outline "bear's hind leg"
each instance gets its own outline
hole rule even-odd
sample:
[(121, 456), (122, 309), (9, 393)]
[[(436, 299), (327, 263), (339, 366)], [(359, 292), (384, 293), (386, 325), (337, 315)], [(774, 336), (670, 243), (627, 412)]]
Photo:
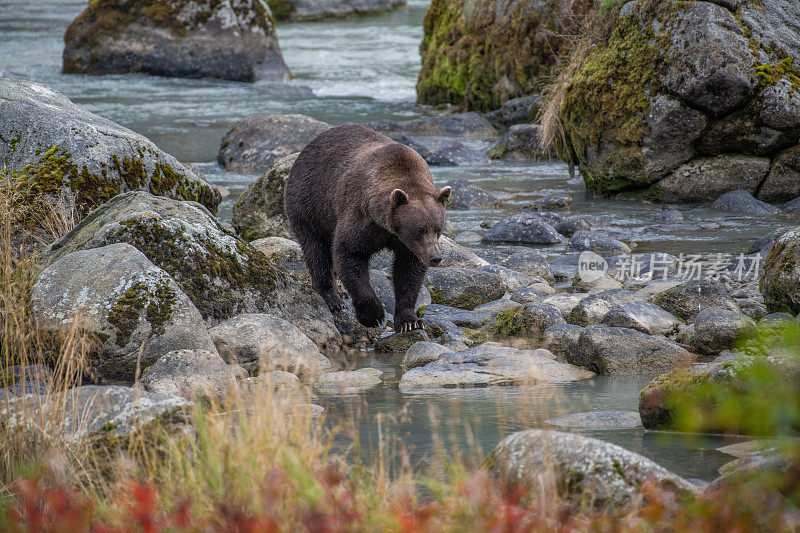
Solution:
[(319, 293), (330, 310), (334, 312), (341, 310), (344, 306), (343, 302), (335, 288), (335, 282), (333, 271), (331, 245), (322, 237), (307, 229), (302, 229), (295, 232), (302, 249), (304, 257), (311, 279), (314, 290)]
[(428, 268), (409, 250), (405, 246), (401, 245), (394, 250), (393, 273), (393, 281), (395, 301), (394, 327), (396, 332), (402, 332), (424, 328), (423, 322), (416, 316), (415, 306)]

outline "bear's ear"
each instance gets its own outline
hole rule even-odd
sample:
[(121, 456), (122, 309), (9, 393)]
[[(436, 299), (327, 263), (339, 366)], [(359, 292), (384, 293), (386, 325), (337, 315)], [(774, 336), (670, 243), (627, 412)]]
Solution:
[(400, 189), (394, 189), (391, 194), (392, 209), (404, 204), (408, 203), (408, 197), (407, 193)]
[(449, 186), (444, 186), (439, 192), (438, 197), (438, 201), (444, 204), (445, 203), (449, 203), (449, 199), (452, 191), (452, 188)]

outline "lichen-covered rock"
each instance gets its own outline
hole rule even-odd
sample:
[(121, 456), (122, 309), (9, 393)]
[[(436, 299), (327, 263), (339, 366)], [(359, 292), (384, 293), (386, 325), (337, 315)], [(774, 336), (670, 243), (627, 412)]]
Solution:
[(406, 0), (268, 0), (268, 4), (275, 18), (280, 21), (288, 20), (293, 21), (308, 21), (342, 17), (350, 15), (359, 15), (386, 12), (406, 5)]
[(545, 257), (539, 251), (525, 247), (515, 247), (510, 255), (501, 257), (497, 259), (498, 264), (522, 273), (532, 276), (538, 276), (546, 280), (552, 280), (553, 276), (550, 266)]
[(471, 110), (491, 111), (510, 99), (534, 92), (541, 77), (551, 74), (559, 52), (567, 40), (563, 37), (570, 33), (567, 27), (574, 19), (563, 15), (563, 10), (574, 11), (559, 0), (533, 3), (517, 0), (505, 3), (494, 0), (480, 0), (465, 3), (459, 0), (434, 0), (427, 11), (423, 24), (424, 36), (420, 49), (422, 64), (417, 83), (418, 102), (424, 104), (452, 103)]
[(286, 238), (278, 237), (267, 237), (249, 242), (255, 249), (262, 253), (273, 262), (280, 264), (287, 270), (291, 272), (295, 272), (302, 271), (306, 269), (301, 247), (297, 242)]
[(40, 274), (33, 288), (32, 304), (39, 326), (50, 331), (69, 332), (78, 320), (79, 327), (97, 339), (97, 349), (89, 361), (97, 379), (134, 383), (137, 369), (149, 366), (165, 353), (181, 349), (205, 349), (215, 351), (200, 313), (173, 278), (131, 245), (119, 243), (62, 255)]
[(479, 305), (501, 298), (509, 288), (501, 275), (480, 270), (451, 267), (449, 268), (434, 268), (429, 270), (424, 283), (430, 292), (432, 303), (445, 305), (470, 310)]
[(74, 195), (76, 215), (80, 218), (119, 193), (132, 190), (146, 190), (154, 194), (180, 199), (198, 201), (214, 213), (221, 200), (220, 194), (174, 158), (162, 151), (146, 138), (111, 121), (88, 112), (59, 93), (37, 83), (6, 78), (0, 78), (0, 164), (0, 179), (10, 170), (20, 193), (20, 207), (30, 211), (33, 218), (43, 202), (60, 199), (63, 194)]
[(240, 365), (252, 374), (273, 370), (285, 370), (301, 376), (314, 376), (331, 369), (331, 362), (301, 330), (285, 320), (265, 314), (242, 314), (214, 326), (208, 332), (222, 357), (230, 363)]
[(562, 238), (553, 227), (550, 220), (537, 215), (522, 213), (496, 222), (483, 236), (483, 242), (487, 243), (534, 244), (556, 244), (562, 242)]
[(501, 159), (511, 161), (531, 161), (548, 156), (550, 150), (541, 148), (539, 137), (541, 126), (533, 124), (514, 124), (505, 133), (502, 138), (495, 143), (486, 154), (493, 159)]
[(45, 258), (46, 264), (74, 250), (92, 248), (120, 242), (131, 244), (140, 250), (148, 259), (171, 275), (207, 320), (213, 322), (244, 313), (270, 313), (292, 322), (322, 347), (330, 347), (342, 342), (330, 313), (319, 298), (310, 288), (289, 275), (277, 264), (235, 236), (228, 233), (206, 209), (195, 203), (177, 201), (140, 192), (132, 192), (117, 196), (90, 214), (71, 232), (53, 245)]
[[(727, 309), (733, 311), (741, 311), (722, 283), (705, 279), (700, 279), (677, 284), (657, 293), (652, 299), (653, 303), (682, 320), (689, 322), (693, 321), (697, 314), (704, 309), (715, 308)], [(667, 286), (671, 283), (667, 281)]]
[(557, 324), (547, 328), (543, 333), (542, 347), (550, 351), (561, 360), (565, 360), (568, 353), (575, 349), (577, 346), (579, 338), (584, 328), (580, 326), (572, 324)]
[[(135, 434), (139, 434), (156, 425), (172, 425), (177, 428), (188, 420), (187, 410), (192, 404), (183, 397), (148, 392), (129, 387), (88, 385), (70, 389), (62, 396), (50, 396), (28, 395), (11, 399), (0, 406), (0, 414), (7, 429), (17, 428), (23, 430), (31, 428), (32, 423), (39, 425), (38, 430), (63, 430), (66, 439), (74, 443), (88, 438), (96, 439), (109, 445), (116, 445)], [(63, 413), (63, 419), (56, 422), (59, 426), (50, 428), (53, 412)]]
[(800, 313), (800, 228), (795, 228), (784, 233), (771, 247), (764, 261), (764, 269), (761, 276), (759, 287), (764, 299), (768, 311), (773, 312), (785, 311), (795, 314)]
[[(292, 154), (300, 152), (304, 146), (318, 135), (330, 128), (329, 124), (304, 115), (290, 114), (258, 114), (245, 117), (234, 124), (222, 139), (218, 156), (218, 162), (229, 171), (244, 173), (260, 173), (269, 171), (275, 162)], [(290, 168), (293, 161), (284, 163)]]
[(652, 335), (667, 335), (677, 331), (681, 323), (675, 316), (652, 303), (643, 301), (632, 301), (619, 304), (610, 310), (601, 320), (602, 325), (628, 328)]
[(522, 306), (518, 305), (500, 312), (496, 317), (491, 329), (492, 334), (499, 338), (516, 337), (523, 337), (537, 342), (541, 341), (545, 330), (555, 325), (566, 324), (558, 309), (554, 306), (546, 303), (532, 302)]
[(419, 342), (428, 341), (429, 337), (425, 331), (420, 329), (403, 332), (395, 333), (389, 336), (377, 340), (374, 345), (375, 351), (379, 353), (403, 353), (413, 345)]
[(663, 487), (685, 493), (694, 493), (698, 491), (692, 484), (644, 457), (613, 444), (572, 433), (534, 429), (515, 433), (505, 438), (487, 457), (485, 464), (495, 476), (508, 483), (546, 492), (553, 490), (561, 497), (575, 502), (597, 507), (623, 508), (640, 497), (643, 484), (648, 481), (652, 481)]
[(598, 295), (591, 295), (581, 300), (572, 310), (565, 319), (568, 323), (580, 326), (586, 326), (600, 323), (613, 307), (611, 303), (602, 298)]
[(237, 200), (232, 209), (232, 222), (238, 233), (246, 240), (250, 241), (272, 236), (289, 238), (291, 234), (284, 210), (284, 192), (285, 182), (299, 153), (295, 153), (276, 160), (272, 166), (260, 177), (249, 185)]
[(539, 111), (539, 107), (543, 100), (537, 93), (532, 95), (524, 96), (510, 99), (495, 110), (485, 114), (485, 117), (496, 126), (509, 127), (515, 124), (529, 123), (536, 119)]
[(624, 243), (605, 234), (593, 231), (579, 230), (574, 233), (567, 244), (567, 250), (580, 252), (585, 251), (591, 251), (604, 256), (609, 256), (621, 254), (628, 254), (631, 250), (629, 246)]
[(439, 243), (442, 256), (441, 268), (453, 267), (470, 268), (479, 269), (490, 264), (485, 260), (442, 234), (439, 239)]
[(409, 370), (414, 367), (423, 366), (428, 363), (435, 361), (444, 353), (451, 353), (454, 351), (443, 345), (428, 341), (420, 341), (413, 344), (405, 353), (400, 364), (401, 368), (404, 372)]
[(270, 10), (262, 0), (237, 0), (233, 2), (213, 2), (201, 0), (164, 1), (148, 0), (98, 0), (91, 3), (68, 27), (64, 35), (63, 72), (68, 73), (97, 74), (116, 74), (138, 72), (162, 76), (195, 78), (210, 77), (249, 82), (260, 80), (282, 80), (289, 77), (276, 37)]
[(496, 343), (485, 343), (478, 346), (457, 352), (441, 354), (437, 360), (411, 369), (402, 376), (399, 387), (403, 393), (433, 388), (454, 387), (470, 387), (494, 385), (507, 385), (519, 383), (564, 383), (592, 377), (593, 373), (573, 366), (555, 361), (553, 355), (546, 350), (519, 350), (502, 346)]
[(748, 335), (756, 333), (756, 323), (749, 317), (741, 313), (724, 309), (706, 309), (697, 314), (694, 320), (694, 326), (695, 334), (693, 340), (693, 344), (698, 353), (717, 354), (724, 350), (733, 349), (737, 341)]
[(650, 335), (628, 328), (594, 325), (584, 329), (579, 338), (577, 348), (567, 356), (567, 362), (587, 368), (602, 375), (643, 373), (658, 370), (668, 370), (692, 360), (690, 353), (677, 344), (660, 335)]
[[(597, 17), (598, 24), (611, 28), (605, 33), (599, 31), (587, 56), (572, 71), (559, 114), (566, 133), (566, 145), (559, 148), (561, 156), (578, 165), (590, 190), (606, 194), (645, 189), (653, 199), (670, 202), (709, 202), (723, 194), (740, 188), (767, 201), (785, 201), (798, 191), (791, 164), (775, 167), (782, 153), (800, 141), (800, 75), (797, 20), (800, 16), (800, 5), (791, 0), (726, 2), (664, 0), (657, 2), (626, 4), (624, 9), (614, 8)], [(613, 24), (606, 24), (611, 16), (616, 17)]]
[(188, 350), (184, 349), (166, 353), (144, 371), (140, 382), (148, 391), (156, 393), (181, 396), (192, 399), (201, 395), (220, 400), (224, 399), (228, 389), (246, 377), (248, 373), (240, 366), (227, 364), (215, 351), (201, 350)]
[(323, 394), (356, 394), (373, 388), (379, 386), (382, 382), (380, 378), (383, 372), (381, 370), (373, 368), (362, 368), (362, 369), (350, 371), (342, 371), (326, 373), (318, 376), (314, 382), (314, 391)]

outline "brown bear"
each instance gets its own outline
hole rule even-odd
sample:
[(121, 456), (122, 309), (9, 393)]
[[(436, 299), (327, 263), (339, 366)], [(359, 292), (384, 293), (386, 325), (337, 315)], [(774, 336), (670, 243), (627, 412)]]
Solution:
[(415, 312), (415, 304), (428, 268), (442, 262), (438, 240), (445, 220), (445, 204), (449, 199), (451, 188), (435, 189), (428, 165), (416, 151), (372, 130), (356, 125), (345, 125), (322, 132), (301, 151), (286, 181), (284, 202), (291, 229), (299, 241), (314, 287), (332, 311), (340, 310), (344, 303), (335, 288), (335, 272), (352, 298), (357, 318), (366, 327), (375, 327), (384, 321), (384, 309), (369, 282), (369, 262), (372, 255), (385, 248), (393, 250), (393, 281), (395, 297), (394, 326), (397, 332), (423, 328)]

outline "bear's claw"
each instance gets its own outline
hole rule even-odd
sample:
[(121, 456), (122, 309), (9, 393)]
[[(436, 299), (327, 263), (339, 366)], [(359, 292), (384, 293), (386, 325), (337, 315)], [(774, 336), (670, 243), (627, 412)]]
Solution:
[(414, 320), (402, 323), (397, 330), (398, 333), (402, 333), (407, 332), (418, 329), (424, 329), (424, 324), (422, 320)]

